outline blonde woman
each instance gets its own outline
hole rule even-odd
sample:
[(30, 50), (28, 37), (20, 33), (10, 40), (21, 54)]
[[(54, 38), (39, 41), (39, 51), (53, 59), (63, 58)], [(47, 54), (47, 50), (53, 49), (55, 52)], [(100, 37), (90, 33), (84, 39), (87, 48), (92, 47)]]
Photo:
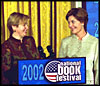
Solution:
[(18, 69), (17, 64), (18, 60), (31, 59), (39, 59), (40, 57), (38, 52), (37, 51), (34, 38), (31, 36), (27, 36), (27, 30), (29, 29), (28, 26), (29, 17), (28, 16), (21, 13), (13, 12), (15, 13), (12, 13), (9, 17), (7, 22), (7, 26), (10, 32), (10, 37), (1, 45), (2, 47), (1, 46), (2, 50), (2, 56), (1, 54), (2, 58), (2, 84), (18, 84), (18, 76), (17, 78), (18, 74), (17, 76), (18, 72)]

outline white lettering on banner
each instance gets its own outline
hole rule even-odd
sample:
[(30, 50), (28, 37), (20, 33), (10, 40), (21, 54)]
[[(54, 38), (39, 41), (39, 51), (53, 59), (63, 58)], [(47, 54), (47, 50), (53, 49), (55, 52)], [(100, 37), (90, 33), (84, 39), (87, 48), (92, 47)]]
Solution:
[(81, 80), (81, 70), (80, 72), (81, 65), (81, 61), (75, 62), (71, 62), (67, 61), (69, 62), (60, 62), (60, 64), (58, 64), (58, 73), (56, 77), (57, 81), (77, 81)]

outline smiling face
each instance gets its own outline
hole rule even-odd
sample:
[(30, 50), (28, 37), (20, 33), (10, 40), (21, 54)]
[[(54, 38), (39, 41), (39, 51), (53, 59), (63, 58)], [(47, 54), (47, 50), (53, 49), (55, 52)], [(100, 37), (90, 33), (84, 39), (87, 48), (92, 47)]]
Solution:
[(19, 37), (22, 38), (27, 35), (28, 25), (27, 23), (23, 24), (24, 23), (21, 23), (17, 26), (12, 26), (14, 31), (13, 35), (14, 34), (17, 34), (15, 35)]
[(71, 30), (73, 34), (78, 34), (79, 33), (84, 29), (82, 25), (84, 25), (84, 23), (82, 23), (76, 19), (73, 15), (72, 15), (68, 17), (68, 23), (69, 27)]
[(16, 27), (16, 33), (21, 37), (23, 37), (27, 35), (28, 25), (26, 24), (20, 24), (19, 24), (17, 29)]
[(23, 37), (27, 35), (28, 25), (30, 19), (29, 16), (18, 12), (13, 12), (9, 17), (7, 21), (7, 26), (10, 32), (10, 36), (12, 36), (17, 39), (21, 39), (21, 41)]

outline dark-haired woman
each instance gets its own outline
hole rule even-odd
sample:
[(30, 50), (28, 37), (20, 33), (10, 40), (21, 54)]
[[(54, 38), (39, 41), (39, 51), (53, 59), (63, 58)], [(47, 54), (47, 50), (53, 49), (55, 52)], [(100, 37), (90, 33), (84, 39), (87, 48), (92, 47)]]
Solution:
[(87, 29), (88, 15), (88, 14), (85, 9), (81, 8), (73, 8), (67, 13), (66, 18), (68, 22), (69, 28), (71, 29), (72, 35), (68, 37), (63, 39), (61, 45), (59, 53), (59, 58), (66, 57), (86, 57), (86, 84), (99, 84), (99, 77), (98, 79), (99, 75), (98, 74), (99, 70), (98, 66), (99, 64), (99, 60), (98, 60), (99, 58), (98, 53), (99, 55), (98, 50), (98, 40), (97, 38), (92, 36), (88, 33), (86, 29)]

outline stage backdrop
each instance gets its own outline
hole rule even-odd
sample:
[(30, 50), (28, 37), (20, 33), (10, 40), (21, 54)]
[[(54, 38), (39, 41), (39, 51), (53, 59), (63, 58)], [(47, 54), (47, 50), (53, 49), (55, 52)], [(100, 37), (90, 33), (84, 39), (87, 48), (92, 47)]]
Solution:
[(87, 9), (89, 19), (87, 27), (87, 31), (92, 35), (98, 38), (99, 38), (99, 32), (98, 34), (99, 26), (99, 22), (98, 24), (99, 20), (98, 21), (99, 17), (99, 5), (98, 1), (90, 1), (86, 2), (86, 11)]
[[(43, 47), (44, 51), (46, 54), (47, 57), (49, 54), (46, 47), (49, 45), (51, 45), (53, 49), (53, 50), (56, 54), (56, 57), (58, 57), (59, 53), (59, 49), (61, 44), (61, 40), (66, 37), (71, 35), (71, 32), (68, 26), (68, 22), (67, 22), (65, 17), (66, 17), (67, 12), (72, 8), (76, 7), (82, 7), (82, 3), (81, 1), (77, 2), (79, 1), (55, 1), (49, 2), (51, 1), (38, 1), (40, 2), (34, 1), (1, 1), (1, 44), (6, 40), (9, 38), (9, 30), (7, 28), (7, 20), (10, 14), (14, 12), (18, 12), (26, 14), (30, 16), (31, 20), (29, 23), (29, 28), (27, 36), (28, 35), (33, 36), (35, 40), (37, 48), (40, 44)], [(98, 38), (98, 30), (99, 26), (98, 21), (98, 2), (96, 1), (89, 1), (91, 2), (86, 2), (86, 9), (88, 12), (89, 16), (89, 20), (87, 28), (88, 28), (87, 31), (92, 35)]]
[(2, 1), (1, 4), (1, 43), (2, 43), (9, 38), (9, 30), (7, 28), (7, 20), (10, 14), (14, 12), (18, 12), (26, 14), (30, 16), (31, 20), (29, 23), (29, 28), (30, 28), (28, 32), (28, 35), (30, 35), (34, 37), (36, 44), (37, 48), (40, 44), (43, 47), (44, 51), (46, 54), (47, 57), (49, 54), (46, 48), (48, 45), (52, 45), (53, 49), (53, 50), (56, 54), (56, 57), (58, 57), (59, 51), (61, 40), (65, 37), (69, 36), (71, 33), (69, 27), (68, 29), (68, 24), (65, 17), (67, 13), (71, 8), (71, 3), (70, 1), (66, 1), (62, 2), (64, 1), (57, 2), (51, 1), (53, 2), (47, 1), (38, 1), (40, 2), (34, 1), (30, 1), (32, 2), (26, 1)]

